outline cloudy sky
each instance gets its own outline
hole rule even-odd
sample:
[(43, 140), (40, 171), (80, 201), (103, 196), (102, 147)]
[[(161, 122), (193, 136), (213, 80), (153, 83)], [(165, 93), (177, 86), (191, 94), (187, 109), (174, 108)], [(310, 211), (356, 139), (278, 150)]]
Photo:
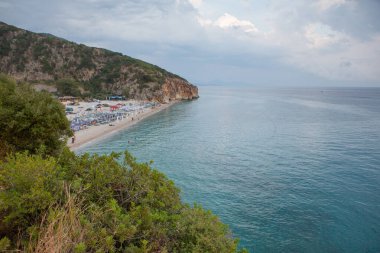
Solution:
[(0, 21), (36, 32), (47, 32), (80, 43), (92, 46), (102, 47), (148, 61), (180, 75), (196, 84), (219, 84), (265, 86), (380, 86), (380, 0), (185, 0), (17, 0), (0, 0)]

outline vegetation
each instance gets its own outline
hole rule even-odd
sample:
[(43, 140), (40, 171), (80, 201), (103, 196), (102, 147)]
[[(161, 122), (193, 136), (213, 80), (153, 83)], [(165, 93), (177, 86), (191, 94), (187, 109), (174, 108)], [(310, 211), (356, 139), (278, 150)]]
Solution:
[(2, 75), (0, 85), (0, 126), (4, 133), (1, 140), (8, 148), (8, 155), (0, 159), (0, 251), (19, 252), (129, 252), (133, 253), (154, 252), (237, 252), (237, 240), (233, 239), (227, 226), (220, 222), (216, 216), (197, 205), (190, 206), (181, 202), (178, 188), (164, 175), (151, 167), (151, 163), (139, 163), (126, 151), (122, 160), (120, 154), (114, 153), (102, 156), (85, 154), (78, 157), (66, 147), (62, 148), (61, 136), (67, 133), (67, 120), (62, 117), (62, 107), (45, 93), (35, 92), (25, 85), (18, 85)]
[(62, 79), (56, 82), (57, 91), (59, 96), (70, 96), (79, 97), (82, 95), (80, 89), (79, 90), (80, 85), (79, 83), (73, 80), (67, 79)]
[(178, 188), (161, 173), (150, 168), (148, 164), (138, 162), (126, 151), (123, 163), (118, 162), (119, 154), (112, 154), (108, 156), (76, 156), (67, 150), (58, 157), (45, 159), (39, 155), (31, 155), (20, 153), (7, 157), (6, 162), (0, 163), (0, 213), (2, 213), (0, 228), (0, 234), (10, 240), (12, 247), (17, 247), (22, 250), (33, 252), (37, 250), (44, 252), (236, 252), (236, 240), (232, 239), (226, 226), (221, 223), (216, 216), (198, 206), (192, 207), (181, 203)]
[(67, 137), (71, 135), (71, 131), (63, 107), (59, 102), (52, 98), (50, 94), (43, 92), (36, 92), (28, 84), (18, 84), (4, 75), (0, 75), (0, 159), (8, 152), (27, 151), (33, 154), (43, 151), (46, 155), (55, 155), (59, 153), (65, 145)]

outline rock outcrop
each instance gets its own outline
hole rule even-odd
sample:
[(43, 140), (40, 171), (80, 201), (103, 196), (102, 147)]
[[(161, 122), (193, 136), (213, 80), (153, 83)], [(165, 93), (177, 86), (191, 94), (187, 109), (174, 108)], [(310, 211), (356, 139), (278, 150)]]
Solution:
[(159, 67), (137, 59), (104, 49), (91, 47), (75, 43), (47, 34), (40, 34), (31, 32), (0, 22), (0, 71), (7, 74), (20, 81), (27, 81), (35, 84), (51, 86), (57, 90), (57, 95), (63, 96), (65, 95), (102, 98), (109, 95), (122, 95), (129, 98), (162, 101), (198, 98), (198, 88), (184, 79)]
[(162, 96), (161, 101), (166, 102), (173, 100), (189, 100), (194, 99), (199, 97), (198, 94), (198, 89), (196, 86), (192, 85), (185, 81), (177, 78), (167, 78), (164, 83), (162, 87)]

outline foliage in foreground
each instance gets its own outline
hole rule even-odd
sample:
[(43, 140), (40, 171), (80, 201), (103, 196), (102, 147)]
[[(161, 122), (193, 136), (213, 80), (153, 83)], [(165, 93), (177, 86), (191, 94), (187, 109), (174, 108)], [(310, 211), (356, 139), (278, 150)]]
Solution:
[(19, 84), (0, 74), (0, 252), (72, 252), (76, 253), (89, 252), (123, 252), (127, 253), (158, 252), (237, 252), (237, 240), (233, 239), (226, 225), (220, 222), (216, 216), (198, 206), (191, 207), (181, 202), (178, 188), (160, 172), (151, 169), (149, 164), (138, 163), (127, 151), (120, 162), (120, 153), (102, 156), (88, 154), (77, 156), (65, 147), (65, 137), (71, 134), (62, 106), (45, 93), (33, 91), (28, 85)]
[(0, 74), (0, 159), (10, 152), (14, 152), (27, 150), (31, 153), (43, 152), (49, 155), (57, 155), (67, 143), (65, 137), (72, 135), (71, 130), (62, 105), (49, 94), (45, 92), (38, 92), (34, 90), (29, 86), (25, 84), (18, 84), (6, 76)]
[(191, 207), (180, 202), (179, 189), (164, 175), (156, 170), (151, 169), (149, 164), (137, 162), (129, 153), (125, 151), (124, 160), (120, 163), (120, 154), (115, 154), (100, 156), (87, 154), (79, 156), (65, 149), (58, 158), (44, 158), (39, 155), (30, 155), (26, 153), (19, 153), (9, 156), (0, 165), (0, 251), (6, 249), (16, 249), (28, 252), (226, 252), (237, 252), (237, 240), (233, 239), (226, 225), (222, 224), (216, 216), (198, 206)]

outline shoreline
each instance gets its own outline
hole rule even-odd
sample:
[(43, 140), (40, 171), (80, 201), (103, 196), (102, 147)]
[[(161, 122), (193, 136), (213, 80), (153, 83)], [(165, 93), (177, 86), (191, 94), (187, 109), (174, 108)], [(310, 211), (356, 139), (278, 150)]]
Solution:
[(142, 112), (133, 120), (131, 118), (127, 118), (122, 120), (118, 120), (114, 122), (112, 122), (112, 126), (108, 125), (93, 126), (87, 129), (85, 129), (75, 132), (75, 143), (73, 143), (71, 138), (68, 139), (67, 144), (68, 148), (72, 151), (74, 151), (84, 147), (93, 143), (111, 136), (114, 134), (118, 133), (118, 132), (136, 124), (142, 120), (151, 116), (179, 102), (178, 101), (174, 101), (167, 104), (161, 104), (155, 108), (151, 108), (147, 109)]

